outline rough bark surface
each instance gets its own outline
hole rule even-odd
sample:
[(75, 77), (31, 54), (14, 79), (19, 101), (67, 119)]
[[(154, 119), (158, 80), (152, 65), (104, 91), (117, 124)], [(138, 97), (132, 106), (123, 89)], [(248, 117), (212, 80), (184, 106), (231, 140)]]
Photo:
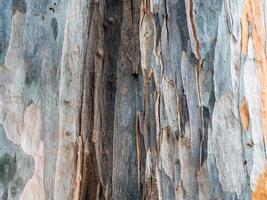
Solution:
[(47, 199), (62, 200), (72, 199), (133, 200), (139, 199), (168, 200), (180, 199), (191, 200), (262, 200), (267, 199), (267, 164), (266, 160), (267, 122), (267, 61), (266, 52), (267, 2), (262, 0), (63, 0), (0, 0), (0, 199), (43, 200)]

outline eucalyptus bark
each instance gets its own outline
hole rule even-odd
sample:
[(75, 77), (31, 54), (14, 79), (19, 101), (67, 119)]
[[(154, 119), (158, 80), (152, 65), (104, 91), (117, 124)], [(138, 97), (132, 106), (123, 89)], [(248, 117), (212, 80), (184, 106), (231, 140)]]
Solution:
[(42, 200), (46, 199), (65, 200), (99, 199), (128, 200), (142, 199), (165, 200), (183, 199), (188, 200), (232, 200), (267, 199), (267, 176), (266, 157), (267, 125), (267, 67), (266, 52), (267, 2), (262, 0), (64, 0), (59, 0), (1, 0), (0, 5), (0, 199)]

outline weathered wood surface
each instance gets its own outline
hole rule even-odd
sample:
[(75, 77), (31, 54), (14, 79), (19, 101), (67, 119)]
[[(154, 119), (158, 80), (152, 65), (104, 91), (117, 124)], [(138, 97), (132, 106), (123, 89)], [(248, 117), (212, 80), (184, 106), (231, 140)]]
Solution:
[(59, 0), (0, 0), (0, 199), (42, 200), (47, 199), (63, 200), (72, 199), (95, 199), (132, 200), (139, 199), (232, 200), (267, 199), (267, 172), (266, 157), (267, 125), (267, 65), (266, 52), (267, 2), (262, 0)]

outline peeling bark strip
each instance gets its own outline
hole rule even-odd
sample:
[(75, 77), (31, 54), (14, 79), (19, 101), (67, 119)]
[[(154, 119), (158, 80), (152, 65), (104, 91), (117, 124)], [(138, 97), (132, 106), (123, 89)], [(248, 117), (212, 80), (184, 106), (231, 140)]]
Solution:
[(267, 3), (262, 0), (73, 0), (60, 1), (6, 0), (0, 2), (0, 199), (45, 200), (81, 200), (85, 199), (94, 200), (143, 200), (147, 199), (160, 200), (251, 200), (260, 200), (267, 199), (267, 170), (266, 157), (267, 127), (267, 66), (266, 49)]
[[(89, 6), (89, 2), (86, 0), (74, 1), (70, 0), (68, 6), (68, 17), (66, 21), (66, 26), (63, 46), (61, 66), (61, 76), (59, 92), (59, 140), (57, 162), (57, 166), (55, 176), (55, 184), (54, 199), (66, 199), (79, 198), (77, 190), (79, 191), (79, 178), (78, 176), (74, 182), (76, 175), (80, 176), (77, 171), (81, 161), (79, 157), (80, 150), (79, 145), (80, 117), (82, 94), (82, 86), (83, 84), (82, 79), (84, 70), (84, 63), (86, 52), (87, 37), (84, 33), (88, 33)], [(78, 148), (78, 159), (76, 159), (77, 153)]]

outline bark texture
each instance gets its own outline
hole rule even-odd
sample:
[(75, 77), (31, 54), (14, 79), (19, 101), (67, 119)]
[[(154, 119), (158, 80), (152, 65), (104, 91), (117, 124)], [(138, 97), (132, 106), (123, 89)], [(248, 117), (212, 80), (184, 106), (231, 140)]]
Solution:
[(0, 199), (45, 200), (84, 200), (135, 200), (139, 199), (166, 200), (262, 200), (267, 199), (267, 166), (266, 162), (267, 122), (267, 61), (266, 52), (267, 2), (262, 0), (63, 0), (0, 0)]

